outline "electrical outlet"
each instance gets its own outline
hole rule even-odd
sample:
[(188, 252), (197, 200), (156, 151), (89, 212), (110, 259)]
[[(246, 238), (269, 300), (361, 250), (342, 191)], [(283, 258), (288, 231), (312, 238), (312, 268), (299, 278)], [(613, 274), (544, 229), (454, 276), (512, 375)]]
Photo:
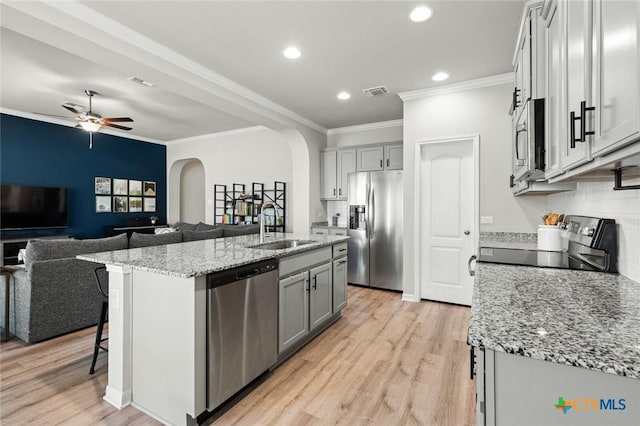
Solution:
[(493, 216), (481, 216), (481, 224), (492, 224), (494, 223), (494, 219)]

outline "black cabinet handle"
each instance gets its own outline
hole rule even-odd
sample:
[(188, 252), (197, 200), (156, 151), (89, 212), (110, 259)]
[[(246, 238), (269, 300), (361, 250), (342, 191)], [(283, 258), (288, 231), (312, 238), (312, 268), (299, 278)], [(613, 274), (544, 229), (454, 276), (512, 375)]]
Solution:
[(389, 167), (390, 165), (390, 161), (388, 158), (386, 161), (386, 166)]
[(334, 197), (336, 194), (336, 190), (337, 189), (333, 188), (333, 193)]
[(519, 95), (517, 94), (521, 91), (516, 87), (514, 90), (512, 95), (513, 97), (512, 101), (513, 105), (513, 110), (515, 110), (519, 105), (518, 99)]
[(339, 188), (339, 193), (340, 197), (342, 194), (342, 190), (343, 189)]
[(586, 132), (586, 111), (595, 111), (595, 107), (586, 107), (586, 101), (582, 101), (580, 105), (581, 107), (581, 118), (580, 116), (581, 125), (580, 123), (581, 135), (579, 141), (584, 143), (587, 135), (593, 135), (596, 133), (593, 131)]
[(383, 165), (383, 161), (381, 158), (380, 162), (380, 166), (382, 169)]
[(474, 380), (475, 372), (475, 359), (474, 346), (470, 346), (470, 380)]
[(570, 114), (569, 127), (570, 125), (570, 148), (573, 149), (576, 147), (576, 142), (581, 140), (580, 139), (576, 139), (575, 134), (575, 121), (580, 119), (580, 117), (576, 117), (574, 111), (571, 111)]
[(317, 281), (315, 275), (313, 278), (313, 286), (314, 290), (317, 290)]

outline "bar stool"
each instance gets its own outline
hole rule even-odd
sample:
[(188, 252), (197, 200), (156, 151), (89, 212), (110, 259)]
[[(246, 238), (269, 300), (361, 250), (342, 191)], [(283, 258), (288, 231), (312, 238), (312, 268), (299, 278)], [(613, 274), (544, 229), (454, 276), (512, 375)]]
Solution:
[(100, 348), (101, 349), (108, 353), (108, 348), (100, 345), (103, 342), (109, 339), (107, 338), (102, 338), (103, 329), (108, 310), (108, 293), (105, 293), (101, 283), (99, 272), (105, 272), (107, 267), (103, 266), (95, 269), (94, 273), (98, 289), (102, 297), (102, 305), (97, 329), (92, 362), (90, 370), (90, 374), (94, 374), (94, 370)]
[(2, 335), (0, 341), (4, 342), (9, 340), (10, 332), (10, 318), (9, 314), (10, 306), (10, 285), (12, 270), (4, 267), (0, 267), (0, 275), (3, 279), (5, 283), (4, 294), (4, 326)]

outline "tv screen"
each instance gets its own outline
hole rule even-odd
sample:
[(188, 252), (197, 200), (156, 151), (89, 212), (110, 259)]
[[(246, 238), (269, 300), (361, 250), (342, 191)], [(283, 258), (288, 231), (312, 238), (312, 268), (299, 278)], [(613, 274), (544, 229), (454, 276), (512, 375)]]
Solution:
[(21, 185), (1, 185), (0, 192), (0, 229), (5, 230), (44, 228), (63, 228), (68, 226), (67, 197), (67, 188), (25, 186)]

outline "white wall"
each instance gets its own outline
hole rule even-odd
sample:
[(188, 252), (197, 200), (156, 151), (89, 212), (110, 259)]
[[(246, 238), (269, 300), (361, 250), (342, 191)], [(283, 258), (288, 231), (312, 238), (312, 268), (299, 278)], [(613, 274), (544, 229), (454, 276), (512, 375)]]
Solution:
[(412, 273), (406, 273), (414, 270), (413, 246), (414, 242), (414, 226), (416, 219), (414, 213), (415, 145), (417, 141), (450, 137), (480, 135), (480, 216), (494, 216), (494, 225), (481, 225), (481, 231), (526, 232), (536, 232), (537, 225), (546, 208), (546, 197), (513, 197), (509, 187), (509, 177), (511, 173), (511, 118), (507, 113), (513, 84), (500, 85), (426, 97), (404, 101), (404, 233), (404, 292), (408, 298), (417, 295), (418, 280)]
[[(403, 128), (401, 120), (393, 122), (388, 122), (389, 126), (382, 127), (376, 126), (380, 123), (373, 123), (370, 125), (354, 126), (329, 130), (327, 138), (327, 147), (341, 147), (402, 141), (403, 135)], [(369, 126), (374, 128), (368, 129)]]
[[(291, 229), (291, 206), (296, 205), (291, 192), (292, 174), (292, 156), (290, 147), (281, 133), (262, 127), (255, 127), (247, 130), (210, 135), (185, 142), (172, 143), (167, 146), (167, 162), (170, 170), (174, 163), (190, 158), (197, 158), (203, 163), (205, 176), (204, 180), (206, 199), (206, 206), (205, 213), (206, 223), (214, 223), (214, 184), (225, 184), (240, 183), (246, 185), (246, 191), (251, 192), (251, 182), (260, 182), (265, 183), (265, 189), (273, 189), (274, 180), (282, 181), (287, 183), (287, 226)], [(170, 208), (169, 215), (169, 221), (175, 221), (176, 217), (170, 217), (175, 208)]]
[(181, 172), (180, 181), (180, 220), (185, 222), (194, 223), (205, 221), (206, 207), (205, 176), (203, 164), (197, 160), (192, 160), (184, 165)]
[[(562, 213), (601, 217), (615, 219), (618, 225), (619, 269), (620, 273), (640, 283), (640, 191), (636, 190), (618, 191), (613, 190), (613, 177), (608, 182), (597, 182), (579, 183), (576, 191), (554, 194), (547, 197), (547, 210)], [(640, 185), (640, 179), (624, 181), (624, 185)]]

